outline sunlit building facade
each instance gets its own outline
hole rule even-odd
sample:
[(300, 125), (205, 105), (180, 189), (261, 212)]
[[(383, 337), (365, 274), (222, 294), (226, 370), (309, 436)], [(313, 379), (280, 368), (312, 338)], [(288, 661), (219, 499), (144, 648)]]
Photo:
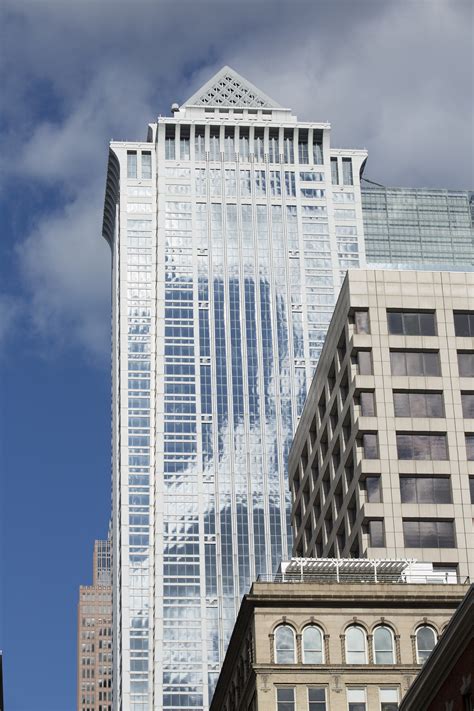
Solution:
[(304, 123), (226, 66), (181, 106), (173, 105), (173, 115), (150, 124), (146, 142), (111, 142), (103, 230), (112, 250), (113, 280), (113, 530), (114, 560), (114, 710), (207, 709), (242, 597), (258, 574), (271, 574), (291, 549), (290, 502), (286, 466), (290, 443), (346, 269), (365, 264), (360, 178), (366, 151), (332, 149), (328, 123)]
[(474, 576), (474, 274), (470, 272), (439, 272), (360, 269), (348, 272), (337, 303), (318, 366), (294, 438), (289, 458), (289, 478), (293, 493), (294, 553), (299, 557), (416, 559), (432, 565), (438, 574), (463, 581)]

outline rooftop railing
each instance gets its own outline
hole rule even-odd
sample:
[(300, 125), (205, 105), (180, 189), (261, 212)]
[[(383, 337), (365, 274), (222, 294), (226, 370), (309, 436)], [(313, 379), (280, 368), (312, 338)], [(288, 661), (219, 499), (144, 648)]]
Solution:
[(369, 583), (426, 584), (469, 584), (469, 578), (460, 580), (455, 570), (437, 570), (429, 563), (419, 563), (414, 560), (404, 560), (338, 559), (306, 559), (301, 558), (282, 562), (279, 570), (273, 575), (259, 575), (256, 582), (293, 583), (350, 583), (365, 584)]

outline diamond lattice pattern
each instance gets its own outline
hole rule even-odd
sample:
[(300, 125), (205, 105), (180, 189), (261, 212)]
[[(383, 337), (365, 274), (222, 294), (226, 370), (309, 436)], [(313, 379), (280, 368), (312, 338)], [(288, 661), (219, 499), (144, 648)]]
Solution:
[(270, 106), (270, 104), (266, 101), (253, 90), (237, 79), (229, 75), (225, 75), (195, 102), (199, 105), (211, 105), (261, 107)]

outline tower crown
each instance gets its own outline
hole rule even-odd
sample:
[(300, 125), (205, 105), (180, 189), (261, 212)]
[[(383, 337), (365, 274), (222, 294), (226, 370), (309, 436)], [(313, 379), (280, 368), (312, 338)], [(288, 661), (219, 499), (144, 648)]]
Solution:
[(210, 80), (182, 104), (181, 108), (192, 106), (203, 106), (225, 108), (239, 108), (243, 107), (258, 108), (269, 108), (282, 109), (280, 105), (230, 67), (225, 65), (221, 70), (214, 75)]

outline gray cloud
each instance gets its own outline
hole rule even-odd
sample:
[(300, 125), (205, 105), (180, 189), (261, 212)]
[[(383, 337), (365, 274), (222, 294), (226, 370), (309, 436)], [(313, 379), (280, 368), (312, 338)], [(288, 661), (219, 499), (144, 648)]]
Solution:
[(82, 2), (3, 0), (4, 48), (1, 70), (6, 88), (6, 123), (0, 145), (11, 175), (47, 186), (55, 198), (55, 210), (40, 217), (17, 251), (24, 287), (29, 296), (34, 327), (46, 339), (60, 345), (80, 344), (89, 353), (107, 355), (109, 344), (109, 256), (99, 237), (108, 139), (136, 139), (144, 137), (147, 123), (168, 110), (171, 101), (182, 102), (226, 62), (306, 120), (331, 120), (334, 145), (369, 148), (368, 175), (387, 184), (442, 187), (468, 187), (474, 184), (471, 140), (472, 122), (472, 6), (463, 0), (346, 0), (205, 2)]

